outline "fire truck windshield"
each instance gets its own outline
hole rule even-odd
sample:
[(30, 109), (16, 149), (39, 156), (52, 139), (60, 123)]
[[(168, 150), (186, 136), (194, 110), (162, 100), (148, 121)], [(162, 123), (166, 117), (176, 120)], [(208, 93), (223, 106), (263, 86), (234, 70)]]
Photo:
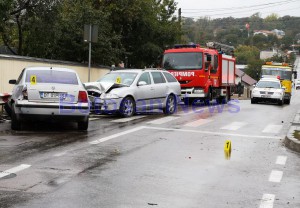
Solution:
[(168, 69), (178, 70), (195, 69), (201, 70), (202, 69), (202, 65), (203, 53), (196, 52), (198, 53), (192, 52), (187, 53), (181, 52), (183, 53), (168, 53), (164, 54), (163, 61), (163, 68)]

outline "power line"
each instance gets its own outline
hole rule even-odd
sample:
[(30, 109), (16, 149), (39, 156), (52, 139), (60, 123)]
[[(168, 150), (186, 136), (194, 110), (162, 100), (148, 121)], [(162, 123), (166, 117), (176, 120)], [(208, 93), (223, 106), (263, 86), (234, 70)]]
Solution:
[(272, 3), (260, 4), (248, 6), (238, 7), (223, 8), (207, 9), (183, 9), (186, 10), (196, 11), (207, 12), (224, 11), (239, 9), (252, 8), (264, 6), (276, 5), (277, 4), (281, 5), (285, 3), (291, 3), (299, 1), (300, 0), (283, 0), (285, 1), (274, 2)]
[[(232, 11), (230, 12), (220, 13), (207, 15), (197, 16), (188, 16), (191, 18), (196, 18), (204, 16), (212, 17), (215, 16), (229, 15), (236, 14), (240, 13), (253, 12), (254, 7), (261, 7), (255, 9), (258, 10), (268, 9), (271, 7), (265, 5), (278, 4), (275, 6), (285, 5), (289, 3), (294, 3), (300, 1), (298, 0), (291, 0), (285, 1), (276, 2), (272, 3), (249, 6), (250, 7), (240, 7), (226, 8), (226, 11)], [(200, 13), (202, 12), (187, 12), (183, 11), (182, 13), (187, 14)], [(211, 11), (209, 10), (203, 10), (208, 13), (218, 11), (218, 10)], [(298, 8), (293, 7), (291, 8), (286, 10), (294, 10)], [(240, 9), (237, 11), (233, 11), (231, 10), (236, 10), (234, 9)], [(277, 12), (285, 11), (285, 10), (281, 10)], [(274, 11), (272, 12), (267, 12), (270, 13), (274, 13)], [(220, 8), (219, 11), (222, 11)], [(224, 7), (223, 9), (225, 9)], [(250, 9), (251, 8), (253, 9)]]
[[(193, 16), (182, 16), (185, 18), (193, 18), (206, 17), (210, 17), (223, 15), (234, 14), (240, 13), (244, 13), (248, 12), (249, 13), (254, 11), (242, 11), (240, 12), (225, 13), (219, 14), (209, 15)], [(287, 11), (299, 9), (300, 7), (292, 7), (294, 8), (284, 9), (286, 10), (281, 10), (266, 12), (267, 13), (271, 13), (269, 14), (285, 11)], [(290, 15), (286, 15), (284, 16), (288, 16)]]

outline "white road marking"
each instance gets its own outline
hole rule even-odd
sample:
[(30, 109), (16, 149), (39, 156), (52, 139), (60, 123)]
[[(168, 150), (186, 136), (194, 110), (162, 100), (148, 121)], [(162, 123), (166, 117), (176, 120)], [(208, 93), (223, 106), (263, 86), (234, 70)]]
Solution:
[(279, 183), (281, 181), (283, 174), (283, 172), (282, 171), (272, 170), (272, 171), (269, 177), (269, 181), (272, 182)]
[(156, 124), (158, 125), (162, 124), (175, 120), (179, 118), (180, 117), (170, 116), (166, 116), (168, 117), (164, 117), (159, 119), (157, 119), (146, 123), (152, 124)]
[(145, 116), (132, 116), (134, 117), (124, 118), (113, 120), (111, 122), (121, 123), (130, 121), (142, 118), (147, 117)]
[(183, 129), (166, 128), (156, 127), (144, 126), (144, 128), (149, 129), (157, 130), (168, 131), (173, 131), (188, 132), (192, 133), (207, 134), (214, 135), (231, 136), (239, 137), (252, 138), (260, 138), (277, 139), (282, 139), (282, 137), (274, 136), (268, 136), (250, 135), (239, 134), (227, 133), (216, 132), (204, 131), (199, 130)]
[(110, 140), (117, 137), (132, 133), (140, 130), (146, 128), (143, 126), (139, 126), (141, 127), (138, 127), (125, 131), (109, 136), (95, 140), (96, 141), (88, 142), (91, 144), (95, 144), (93, 145), (97, 144)]
[(242, 127), (246, 125), (248, 123), (242, 122), (234, 122), (230, 123), (230, 124), (223, 127), (220, 129), (229, 130), (237, 130)]
[(198, 127), (198, 126), (206, 124), (213, 121), (212, 119), (201, 119), (191, 122), (188, 123), (183, 126), (192, 127)]
[(269, 125), (265, 127), (262, 132), (265, 133), (279, 133), (281, 130), (283, 126), (281, 125)]
[(63, 152), (61, 152), (54, 155), (54, 157), (59, 157), (67, 154), (69, 152), (67, 151)]
[(193, 110), (190, 109), (186, 112), (185, 112), (177, 114), (175, 115), (182, 116), (194, 114), (198, 114)]
[(98, 120), (101, 118), (89, 118), (89, 121)]
[(276, 163), (276, 164), (281, 165), (285, 165), (286, 164), (287, 158), (286, 156), (277, 156)]
[(16, 173), (25, 169), (29, 168), (31, 165), (23, 164), (22, 164), (18, 166), (5, 171), (0, 173), (0, 178), (2, 178), (9, 175), (13, 173)]
[(271, 194), (263, 194), (263, 196), (261, 200), (260, 207), (258, 208), (273, 208), (275, 197), (275, 195)]

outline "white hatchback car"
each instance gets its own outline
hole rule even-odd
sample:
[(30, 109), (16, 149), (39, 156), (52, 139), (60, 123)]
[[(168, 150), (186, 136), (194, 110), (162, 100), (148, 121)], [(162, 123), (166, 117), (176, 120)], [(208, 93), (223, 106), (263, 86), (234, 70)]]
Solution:
[(89, 95), (91, 103), (91, 109), (98, 113), (119, 113), (124, 117), (128, 117), (134, 115), (136, 111), (143, 111), (155, 109), (162, 109), (165, 114), (172, 114), (176, 111), (177, 105), (180, 101), (181, 88), (179, 82), (175, 79), (173, 75), (166, 71), (154, 69), (121, 69), (123, 70), (112, 71), (104, 76), (96, 82), (84, 83)]
[(24, 120), (32, 120), (36, 121), (43, 120), (50, 121), (48, 120), (65, 121), (74, 121), (78, 123), (78, 130), (87, 130), (89, 121), (89, 101), (87, 93), (76, 72), (70, 69), (53, 67), (29, 67), (22, 70), (18, 80), (10, 80), (9, 83), (15, 85), (13, 89), (11, 100), (9, 103), (11, 118), (11, 128), (14, 130), (20, 130)]
[(282, 105), (284, 100), (285, 90), (285, 89), (281, 84), (280, 80), (276, 78), (263, 78), (259, 80), (259, 81), (256, 85), (251, 94), (251, 104), (253, 104), (259, 102), (271, 102), (279, 104), (277, 105)]

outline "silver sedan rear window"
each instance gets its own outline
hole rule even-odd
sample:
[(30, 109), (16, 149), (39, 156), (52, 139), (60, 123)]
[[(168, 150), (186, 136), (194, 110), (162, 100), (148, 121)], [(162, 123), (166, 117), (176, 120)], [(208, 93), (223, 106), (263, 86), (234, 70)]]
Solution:
[(78, 85), (78, 80), (76, 74), (77, 73), (67, 71), (47, 70), (28, 70), (26, 73), (26, 82), (30, 82), (31, 78), (31, 76), (36, 76), (36, 83), (50, 83), (65, 84)]

